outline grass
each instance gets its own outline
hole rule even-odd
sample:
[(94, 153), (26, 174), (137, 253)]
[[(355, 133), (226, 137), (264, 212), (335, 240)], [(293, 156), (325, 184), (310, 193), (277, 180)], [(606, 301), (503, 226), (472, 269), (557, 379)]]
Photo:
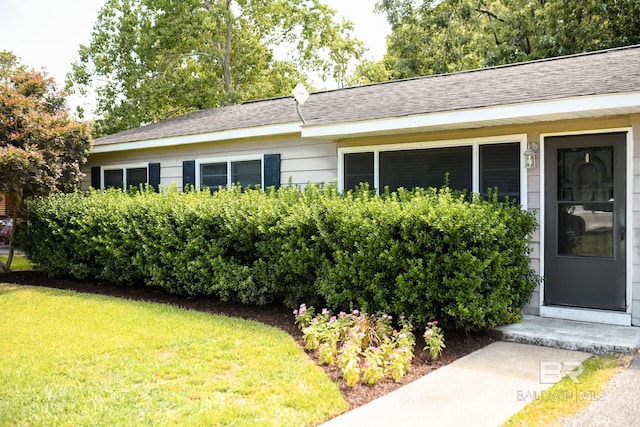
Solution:
[(632, 356), (622, 356), (608, 355), (606, 356), (594, 356), (583, 362), (584, 371), (578, 378), (579, 383), (575, 383), (571, 378), (567, 377), (555, 384), (537, 399), (528, 404), (524, 409), (510, 418), (502, 427), (523, 426), (562, 426), (564, 419), (585, 410), (591, 402), (600, 398), (605, 385), (614, 375), (624, 369), (630, 362)]
[(246, 426), (315, 425), (347, 410), (347, 405), (336, 386), (301, 350), (292, 338), (282, 331), (259, 323), (179, 309), (171, 306), (42, 288), (0, 284), (0, 426), (55, 425), (59, 426), (92, 425), (199, 425)]
[[(33, 264), (27, 259), (27, 257), (21, 254), (14, 254), (10, 271), (17, 271), (30, 270), (33, 268)], [(7, 255), (0, 255), (0, 262), (5, 263), (7, 259)]]

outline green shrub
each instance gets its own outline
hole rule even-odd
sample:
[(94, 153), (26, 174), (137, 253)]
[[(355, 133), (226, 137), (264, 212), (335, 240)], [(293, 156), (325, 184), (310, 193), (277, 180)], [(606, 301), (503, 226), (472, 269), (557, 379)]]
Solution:
[(446, 189), (405, 191), (375, 196), (366, 188), (340, 195), (334, 185), (310, 185), (303, 189), (288, 187), (273, 191), (225, 189), (212, 194), (207, 191), (180, 192), (174, 188), (165, 188), (160, 194), (146, 189), (132, 192), (113, 190), (69, 194), (29, 200), (26, 215), (30, 225), (20, 236), (20, 243), (36, 266), (49, 274), (98, 279), (126, 285), (142, 283), (182, 295), (211, 295), (224, 300), (255, 304), (283, 303), (292, 308), (302, 302), (350, 311), (354, 306), (371, 313), (384, 312), (396, 316), (405, 313), (414, 324), (423, 324), (436, 317), (444, 326), (476, 331), (519, 319), (521, 307), (528, 299), (538, 280), (529, 266), (528, 241), (536, 226), (534, 216), (514, 204), (455, 194)]

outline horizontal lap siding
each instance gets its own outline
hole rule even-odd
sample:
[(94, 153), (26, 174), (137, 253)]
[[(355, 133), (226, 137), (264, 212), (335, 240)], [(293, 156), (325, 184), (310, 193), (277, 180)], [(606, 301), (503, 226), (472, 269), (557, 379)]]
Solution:
[(87, 174), (82, 183), (82, 188), (87, 189), (91, 183), (89, 175), (91, 166), (101, 166), (145, 162), (161, 162), (161, 185), (168, 186), (175, 184), (178, 188), (182, 190), (182, 162), (186, 160), (194, 160), (221, 157), (228, 157), (258, 154), (266, 154), (277, 153), (281, 155), (281, 184), (286, 185), (290, 181), (296, 185), (304, 185), (310, 182), (322, 183), (333, 182), (337, 179), (337, 152), (336, 143), (322, 140), (301, 140), (297, 138), (269, 138), (271, 139), (254, 140), (219, 143), (203, 143), (169, 148), (136, 150), (120, 153), (101, 153), (91, 155), (87, 164), (82, 169)]

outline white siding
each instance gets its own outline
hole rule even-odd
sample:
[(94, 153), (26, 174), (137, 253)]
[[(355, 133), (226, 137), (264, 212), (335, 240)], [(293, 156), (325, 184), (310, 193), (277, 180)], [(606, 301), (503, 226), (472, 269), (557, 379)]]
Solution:
[(334, 182), (337, 178), (337, 152), (336, 143), (322, 140), (304, 140), (294, 137), (256, 140), (247, 140), (233, 141), (221, 143), (217, 142), (167, 148), (137, 150), (126, 152), (98, 154), (92, 155), (83, 169), (87, 175), (83, 181), (82, 187), (86, 189), (91, 184), (89, 175), (91, 166), (104, 166), (126, 162), (159, 162), (161, 166), (161, 185), (169, 186), (175, 184), (180, 190), (183, 186), (182, 169), (182, 161), (208, 158), (239, 156), (251, 154), (281, 154), (281, 185), (287, 185), (290, 179), (293, 185), (304, 185), (310, 182), (317, 183)]

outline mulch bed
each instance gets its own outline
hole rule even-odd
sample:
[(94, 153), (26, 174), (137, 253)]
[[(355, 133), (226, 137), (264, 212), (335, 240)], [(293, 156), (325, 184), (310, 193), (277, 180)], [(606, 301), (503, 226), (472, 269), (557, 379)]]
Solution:
[[(302, 333), (295, 325), (291, 310), (276, 306), (256, 307), (224, 302), (205, 297), (189, 298), (168, 294), (163, 290), (140, 286), (125, 287), (107, 283), (54, 278), (50, 278), (40, 272), (22, 271), (0, 275), (1, 282), (25, 285), (41, 286), (131, 299), (170, 304), (182, 308), (235, 317), (256, 321), (282, 329), (289, 334), (303, 347)], [(419, 378), (432, 371), (491, 343), (492, 339), (486, 334), (468, 334), (452, 331), (445, 331), (446, 348), (438, 362), (431, 361), (427, 352), (423, 351), (424, 344), (422, 337), (418, 337), (411, 371), (398, 383), (388, 380), (383, 380), (374, 386), (358, 385), (350, 389), (342, 379), (339, 368), (335, 367), (322, 366), (329, 377), (339, 384), (340, 390), (352, 409), (365, 404)], [(311, 359), (316, 359), (310, 354)]]

